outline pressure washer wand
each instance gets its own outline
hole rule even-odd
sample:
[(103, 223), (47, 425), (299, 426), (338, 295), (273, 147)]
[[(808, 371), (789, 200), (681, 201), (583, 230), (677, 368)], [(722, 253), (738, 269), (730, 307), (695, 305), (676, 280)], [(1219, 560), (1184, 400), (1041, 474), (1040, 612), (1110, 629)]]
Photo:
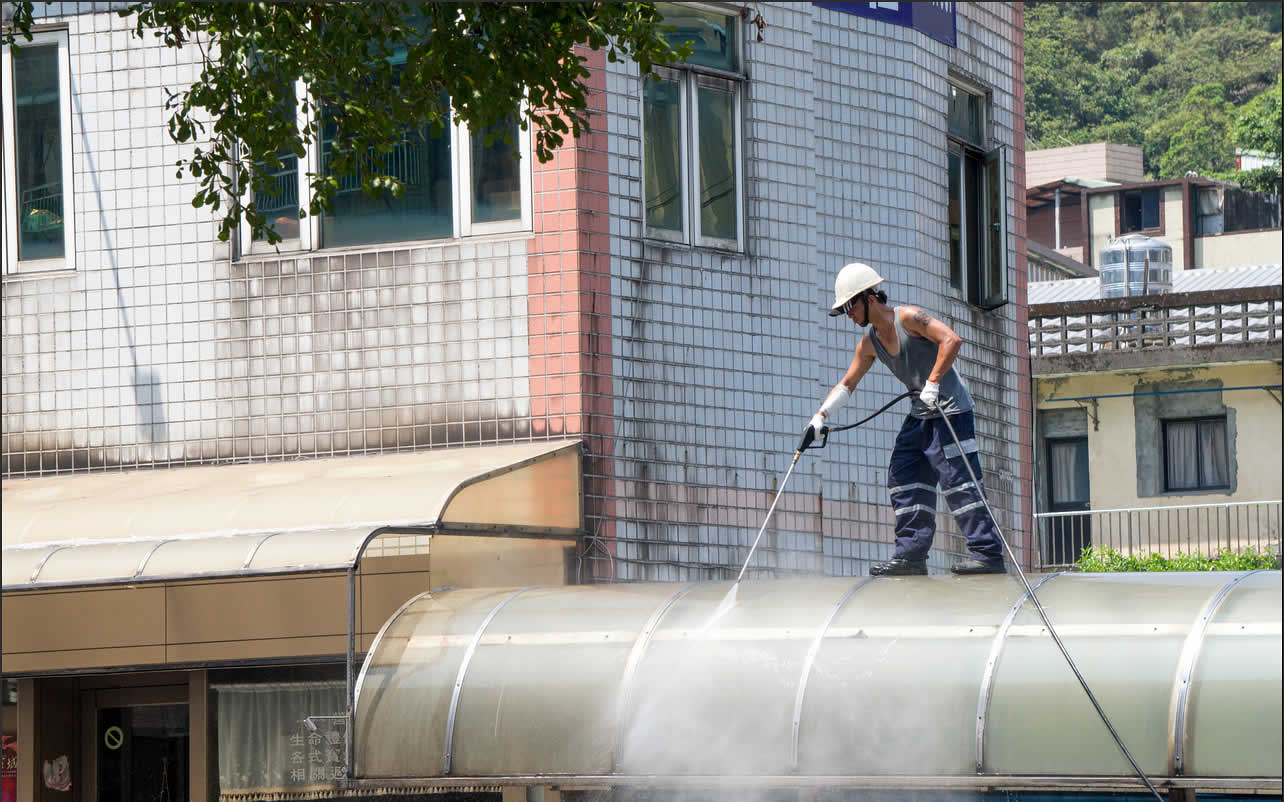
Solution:
[(802, 453), (814, 439), (814, 432), (809, 426), (795, 454), (785, 477), (770, 507), (750, 550), (748, 555), (733, 585), (733, 593), (743, 577), (777, 504)]
[(1122, 753), (1136, 773), (1158, 802), (1163, 802), (1163, 798), (1126, 746), (1088, 685), (1061, 639), (1021, 568), (1016, 556), (1001, 528), (984, 492), (980, 481), (963, 451), (961, 443), (947, 414), (938, 413), (948, 429), (972, 481), (979, 492), (980, 497), (995, 527), (996, 533), (1020, 579), (1028, 597), (1033, 603), (1047, 630), (1102, 721)]

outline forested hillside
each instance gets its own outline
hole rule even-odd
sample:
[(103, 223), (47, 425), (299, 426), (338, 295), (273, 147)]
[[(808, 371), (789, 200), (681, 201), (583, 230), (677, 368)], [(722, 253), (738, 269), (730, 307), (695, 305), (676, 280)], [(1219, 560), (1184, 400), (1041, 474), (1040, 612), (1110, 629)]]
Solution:
[(1031, 150), (1101, 141), (1141, 146), (1147, 178), (1177, 178), (1192, 170), (1206, 176), (1229, 178), (1251, 188), (1279, 191), (1279, 168), (1246, 173), (1235, 170), (1236, 148), (1281, 154), (1281, 2), (1026, 2), (1025, 15), (1027, 137)]

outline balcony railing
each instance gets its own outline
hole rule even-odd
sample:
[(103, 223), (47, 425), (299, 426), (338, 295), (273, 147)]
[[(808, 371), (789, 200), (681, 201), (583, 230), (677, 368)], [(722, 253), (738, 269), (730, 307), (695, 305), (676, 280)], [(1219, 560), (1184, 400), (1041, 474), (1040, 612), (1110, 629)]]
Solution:
[(1122, 352), (1240, 344), (1261, 345), (1281, 342), (1281, 289), (1277, 286), (1069, 302), (1031, 305), (1029, 312), (1030, 355), (1035, 358), (1108, 352)]
[(1223, 549), (1241, 552), (1249, 548), (1279, 554), (1281, 527), (1281, 500), (1045, 513), (1035, 514), (1039, 543), (1039, 563), (1042, 569), (1055, 570), (1072, 565), (1087, 546), (1108, 547), (1125, 554), (1160, 554), (1170, 559), (1179, 553), (1213, 556)]

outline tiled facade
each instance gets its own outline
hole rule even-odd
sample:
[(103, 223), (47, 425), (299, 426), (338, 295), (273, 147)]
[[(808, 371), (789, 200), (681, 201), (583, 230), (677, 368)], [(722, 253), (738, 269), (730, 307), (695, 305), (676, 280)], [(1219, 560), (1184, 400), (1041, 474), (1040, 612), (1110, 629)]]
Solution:
[[(185, 150), (166, 138), (163, 90), (195, 79), (197, 53), (172, 51), (130, 35), (130, 21), (102, 11), (41, 19), (70, 28), (77, 271), (4, 278), (3, 471), (8, 479), (69, 471), (155, 468), (209, 462), (256, 461), (583, 435), (587, 444), (588, 570), (600, 580), (724, 577), (737, 571), (788, 466), (800, 430), (849, 361), (858, 335), (846, 320), (826, 317), (835, 270), (861, 258), (883, 270), (893, 302), (921, 305), (954, 327), (966, 340), (959, 364), (977, 402), (977, 429), (991, 499), (1016, 546), (1028, 538), (1030, 497), (1029, 382), (1025, 340), (1021, 5), (959, 3), (957, 48), (910, 30), (804, 4), (763, 3), (764, 42), (745, 40), (744, 156), (747, 232), (745, 253), (667, 244), (642, 237), (641, 86), (634, 67), (591, 56), (594, 132), (534, 169), (534, 230), (518, 234), (233, 259), (207, 214), (190, 207), (191, 179), (174, 180), (173, 163)], [(861, 574), (892, 545), (885, 469), (902, 410), (898, 408), (801, 459), (754, 565), (784, 571)], [(987, 313), (968, 306), (948, 284), (944, 100), (951, 69), (993, 91), (991, 138), (1008, 148), (1009, 304)], [(871, 413), (903, 389), (879, 366), (842, 413), (847, 422)], [(933, 567), (961, 546), (945, 513)]]

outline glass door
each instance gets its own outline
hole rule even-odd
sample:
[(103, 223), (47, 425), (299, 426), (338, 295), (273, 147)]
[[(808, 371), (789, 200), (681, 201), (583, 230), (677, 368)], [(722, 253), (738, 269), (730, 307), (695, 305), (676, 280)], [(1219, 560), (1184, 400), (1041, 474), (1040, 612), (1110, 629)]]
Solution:
[[(1090, 509), (1088, 453), (1088, 441), (1086, 437), (1047, 440), (1047, 483), (1050, 512), (1072, 512)], [(1044, 566), (1063, 566), (1075, 563), (1084, 549), (1092, 544), (1091, 515), (1083, 514), (1044, 518), (1042, 562)]]
[(98, 802), (187, 802), (189, 785), (189, 713), (187, 704), (144, 704), (118, 707), (100, 707), (97, 712), (96, 745), (96, 796)]

